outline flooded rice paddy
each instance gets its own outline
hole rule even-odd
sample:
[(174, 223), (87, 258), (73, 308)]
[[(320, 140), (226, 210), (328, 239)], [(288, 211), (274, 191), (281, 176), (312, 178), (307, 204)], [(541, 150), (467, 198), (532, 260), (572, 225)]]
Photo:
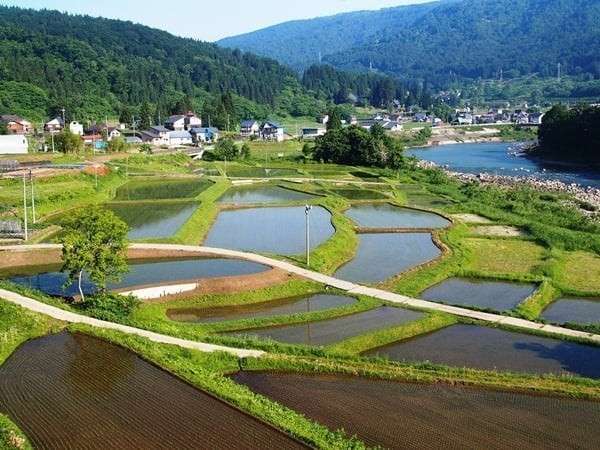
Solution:
[(140, 200), (174, 199), (183, 198), (194, 198), (213, 184), (210, 180), (198, 178), (189, 178), (185, 179), (145, 179), (133, 180), (118, 188), (116, 193), (115, 200), (125, 201)]
[(253, 304), (236, 305), (210, 308), (167, 309), (167, 316), (172, 320), (184, 322), (209, 323), (234, 320), (251, 319), (284, 315), (315, 312), (330, 309), (353, 305), (358, 301), (352, 297), (332, 295), (315, 295), (310, 297), (296, 298), (291, 298)]
[(470, 448), (502, 449), (515, 448), (539, 449), (556, 448), (595, 449), (600, 439), (598, 420), (600, 416), (600, 402), (526, 395), (518, 393), (482, 390), (442, 384), (414, 384), (358, 378), (293, 374), (241, 372), (231, 377), (236, 381), (332, 429), (344, 429), (348, 435), (355, 435), (371, 447), (427, 449)]
[(218, 201), (219, 203), (236, 204), (249, 204), (272, 203), (277, 203), (297, 201), (307, 201), (315, 197), (311, 195), (277, 186), (248, 186), (246, 187), (234, 187), (227, 191)]
[(600, 298), (561, 298), (552, 304), (542, 313), (541, 317), (546, 320), (555, 323), (600, 324)]
[(389, 197), (383, 192), (374, 190), (366, 189), (355, 189), (347, 188), (345, 189), (332, 189), (331, 191), (335, 194), (350, 200), (374, 200), (385, 199)]
[(378, 330), (401, 325), (421, 318), (424, 314), (399, 308), (385, 306), (368, 311), (337, 318), (316, 322), (241, 331), (227, 334), (238, 336), (247, 336), (268, 339), (291, 344), (300, 344), (320, 346), (332, 344), (346, 339)]
[(107, 209), (111, 210), (125, 222), (129, 225), (130, 231), (128, 235), (129, 239), (167, 238), (173, 236), (189, 219), (196, 210), (199, 204), (194, 203), (158, 203), (116, 204), (107, 205)]
[[(225, 211), (221, 212), (206, 239), (204, 244), (208, 246), (238, 250), (289, 255), (299, 254), (305, 252), (305, 207), (267, 207)], [(312, 249), (324, 242), (334, 234), (335, 230), (331, 223), (331, 214), (325, 209), (321, 207), (314, 207), (310, 214), (310, 239)]]
[(246, 167), (238, 167), (238, 168), (227, 169), (227, 176), (235, 178), (267, 178), (290, 177), (298, 177), (302, 175), (295, 169), (281, 168)]
[(440, 302), (460, 306), (471, 306), (499, 311), (511, 310), (534, 293), (537, 288), (535, 285), (471, 279), (451, 278), (424, 291), (420, 297), (425, 300), (436, 302)]
[[(136, 262), (129, 266), (129, 272), (123, 276), (121, 281), (116, 283), (109, 283), (108, 288), (113, 290), (132, 287), (149, 285), (156, 286), (161, 284), (196, 280), (206, 278), (246, 275), (263, 272), (271, 268), (254, 262), (220, 258), (213, 259), (192, 259), (165, 261)], [(67, 275), (59, 271), (61, 266), (53, 266), (52, 268), (46, 267), (36, 272), (37, 268), (30, 268), (27, 273), (11, 277), (10, 281), (20, 285), (36, 289), (53, 296), (70, 297), (78, 294), (77, 284), (65, 287), (67, 280)], [(86, 278), (83, 284), (84, 293), (92, 293), (96, 290), (94, 284)]]
[(544, 374), (550, 373), (559, 374), (570, 374), (593, 378), (600, 378), (600, 347), (575, 343), (487, 327), (471, 325), (454, 325), (430, 334), (369, 351), (364, 355), (387, 357), (392, 360), (401, 361), (429, 361), (436, 364), (492, 370)]
[(435, 229), (444, 228), (450, 225), (449, 221), (441, 216), (433, 213), (411, 209), (397, 207), (387, 203), (379, 204), (365, 204), (352, 206), (345, 214), (356, 223), (359, 227), (374, 228)]
[(284, 434), (182, 381), (122, 348), (85, 335), (63, 333), (28, 342), (18, 349), (0, 368), (0, 412), (6, 414), (26, 433), (35, 448), (46, 449), (167, 449), (171, 448), (184, 449), (202, 448), (219, 449), (255, 449), (306, 448)]
[(442, 251), (433, 243), (430, 233), (403, 233), (383, 234), (376, 233), (372, 234), (358, 234), (359, 246), (355, 258), (337, 271), (335, 277), (349, 281), (364, 283), (374, 283), (383, 281), (409, 269), (432, 260), (440, 256)]

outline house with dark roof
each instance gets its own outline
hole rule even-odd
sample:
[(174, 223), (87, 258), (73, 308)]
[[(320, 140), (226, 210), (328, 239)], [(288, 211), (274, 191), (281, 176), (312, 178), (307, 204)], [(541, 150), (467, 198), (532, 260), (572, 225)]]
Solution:
[(166, 120), (164, 125), (168, 129), (174, 131), (181, 131), (185, 129), (185, 121), (186, 117), (183, 115), (172, 115)]
[(202, 127), (198, 128), (191, 128), (190, 133), (193, 139), (193, 143), (197, 144), (208, 143), (216, 142), (219, 137), (219, 130), (214, 127)]
[(49, 133), (57, 133), (61, 131), (64, 127), (64, 122), (62, 118), (63, 117), (55, 117), (55, 118), (51, 120), (44, 125), (44, 130)]
[(282, 142), (284, 139), (284, 131), (283, 127), (278, 124), (274, 122), (268, 122), (270, 121), (264, 123), (261, 127), (260, 131), (260, 135), (262, 139), (271, 141)]
[(245, 120), (241, 122), (240, 129), (240, 135), (245, 138), (248, 138), (254, 136), (259, 136), (260, 132), (260, 124), (255, 120)]

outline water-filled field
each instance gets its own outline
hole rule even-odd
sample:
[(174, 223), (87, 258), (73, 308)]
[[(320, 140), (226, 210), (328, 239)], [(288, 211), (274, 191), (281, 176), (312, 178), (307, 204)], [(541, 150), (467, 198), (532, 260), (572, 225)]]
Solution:
[(237, 167), (226, 170), (229, 177), (240, 178), (267, 178), (290, 177), (298, 177), (303, 176), (296, 169), (278, 168), (247, 167)]
[(388, 203), (382, 203), (378, 204), (365, 204), (352, 206), (345, 214), (356, 223), (359, 227), (376, 228), (405, 228), (430, 229), (445, 228), (451, 224), (448, 220), (436, 214), (412, 209), (396, 207)]
[(235, 305), (211, 308), (180, 308), (167, 310), (167, 315), (171, 320), (187, 322), (209, 323), (234, 320), (250, 319), (313, 312), (348, 306), (357, 302), (356, 298), (343, 296), (321, 294), (307, 297), (282, 299), (254, 304)]
[(27, 435), (35, 448), (52, 449), (138, 449), (161, 448), (194, 449), (199, 448), (223, 449), (246, 448), (305, 448), (284, 434), (208, 394), (195, 388), (120, 347), (85, 335), (63, 333), (28, 342), (19, 348), (0, 368), (0, 412), (7, 414)]
[(259, 187), (251, 186), (245, 187), (236, 187), (232, 188), (219, 198), (218, 203), (242, 204), (277, 203), (297, 201), (307, 201), (314, 198), (314, 196), (300, 192), (287, 189), (277, 186), (261, 186)]
[(487, 327), (471, 325), (455, 325), (430, 334), (369, 351), (365, 355), (386, 357), (399, 361), (429, 361), (433, 363), (452, 366), (516, 372), (527, 372), (541, 374), (552, 373), (556, 374), (567, 373), (593, 378), (600, 378), (600, 347), (575, 343)]
[[(238, 260), (214, 258), (216, 259), (193, 259), (164, 261), (137, 262), (129, 266), (129, 272), (123, 276), (120, 282), (108, 284), (109, 289), (117, 289), (148, 285), (156, 286), (165, 283), (196, 280), (206, 278), (246, 275), (263, 272), (270, 268), (253, 262)], [(9, 281), (41, 291), (49, 295), (70, 297), (78, 294), (78, 289), (76, 284), (66, 287), (67, 275), (59, 272), (60, 266), (45, 267), (38, 272), (36, 268), (24, 269), (24, 274), (11, 277)], [(86, 277), (83, 284), (84, 293), (91, 293), (95, 291), (95, 285)]]
[(491, 281), (472, 279), (450, 278), (424, 291), (420, 297), (426, 300), (461, 306), (471, 306), (499, 311), (511, 310), (535, 292), (537, 286), (529, 284), (525, 284), (495, 281)]
[(600, 402), (547, 397), (440, 384), (418, 384), (349, 377), (272, 373), (241, 372), (231, 377), (236, 381), (332, 429), (344, 429), (348, 435), (355, 435), (370, 447), (427, 449), (479, 448), (492, 449), (525, 448), (529, 449), (568, 448), (595, 449), (600, 439), (600, 428), (597, 423), (600, 412)]
[(376, 233), (372, 234), (359, 234), (359, 246), (355, 258), (340, 268), (334, 275), (338, 278), (354, 282), (371, 283), (380, 282), (416, 266), (437, 258), (441, 253), (440, 249), (434, 244), (430, 233), (403, 233), (381, 234)]
[(258, 337), (287, 343), (311, 345), (328, 345), (349, 338), (381, 329), (397, 326), (422, 318), (422, 313), (407, 310), (399, 308), (385, 306), (368, 311), (337, 318), (316, 322), (249, 330), (232, 333), (229, 335)]
[(128, 235), (129, 239), (167, 238), (173, 236), (189, 219), (198, 207), (197, 203), (164, 203), (152, 204), (148, 203), (126, 204), (116, 204), (109, 204), (107, 208), (115, 213), (124, 221), (128, 224), (131, 229)]
[(332, 189), (331, 191), (335, 194), (350, 200), (375, 200), (388, 198), (384, 192), (374, 190), (366, 189), (355, 189), (347, 188), (345, 189)]
[(561, 298), (552, 304), (542, 313), (541, 317), (546, 320), (555, 323), (600, 324), (600, 298)]
[(186, 178), (184, 179), (142, 179), (130, 181), (124, 185), (117, 189), (116, 195), (115, 199), (120, 201), (143, 200), (168, 199), (187, 198), (194, 198), (213, 184), (210, 180), (198, 178)]
[[(303, 253), (305, 249), (305, 207), (268, 207), (226, 211), (220, 213), (205, 241), (207, 246), (249, 251), (291, 255)], [(310, 214), (310, 240), (312, 249), (324, 242), (334, 234), (335, 230), (331, 223), (331, 214), (325, 209), (321, 207), (314, 207)]]

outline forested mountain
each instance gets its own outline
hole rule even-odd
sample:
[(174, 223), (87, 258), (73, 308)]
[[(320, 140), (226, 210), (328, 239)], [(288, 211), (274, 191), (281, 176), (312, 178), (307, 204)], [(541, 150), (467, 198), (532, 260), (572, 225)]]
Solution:
[(216, 109), (222, 94), (231, 94), (238, 109), (258, 109), (257, 115), (273, 110), (281, 103), (300, 105), (308, 103), (308, 109), (314, 108), (316, 100), (303, 89), (296, 73), (273, 60), (236, 50), (225, 49), (213, 44), (176, 37), (168, 33), (129, 22), (64, 14), (53, 11), (38, 11), (0, 6), (0, 111), (21, 114), (38, 121), (65, 106), (68, 116), (84, 121), (117, 115), (123, 107), (139, 113), (143, 104), (150, 104), (155, 113), (165, 115), (186, 107)]
[(258, 31), (220, 40), (217, 44), (231, 48), (237, 48), (273, 58), (300, 71), (319, 62), (319, 53), (323, 57), (378, 41), (379, 37), (399, 27), (405, 28), (411, 25), (426, 13), (438, 6), (440, 2), (383, 9), (376, 11), (360, 11), (313, 19), (292, 21), (266, 28)]
[[(294, 65), (321, 50), (325, 56), (323, 60), (337, 68), (367, 71), (372, 66), (376, 71), (410, 79), (421, 78), (440, 85), (459, 80), (509, 78), (536, 73), (542, 76), (556, 76), (559, 62), (563, 74), (587, 76), (600, 79), (600, 2), (585, 0), (457, 0), (389, 9), (378, 12), (364, 12), (308, 21), (288, 23), (239, 37), (226, 39), (220, 43), (278, 57), (280, 61)], [(337, 31), (336, 24), (344, 29)]]

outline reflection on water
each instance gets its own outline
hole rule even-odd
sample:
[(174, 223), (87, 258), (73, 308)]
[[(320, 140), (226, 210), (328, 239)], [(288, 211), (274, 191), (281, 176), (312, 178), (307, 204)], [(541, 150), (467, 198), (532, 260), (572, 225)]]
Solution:
[(273, 203), (310, 200), (315, 196), (295, 191), (277, 186), (263, 186), (259, 187), (249, 186), (247, 187), (235, 187), (226, 192), (218, 201), (220, 203), (243, 204)]
[(389, 357), (391, 360), (424, 361), (453, 366), (517, 372), (528, 372), (541, 374), (550, 373), (568, 373), (593, 378), (600, 378), (600, 347), (580, 344), (488, 327), (469, 325), (455, 325), (430, 334), (370, 351), (365, 354)]
[(365, 204), (352, 206), (345, 214), (361, 227), (372, 228), (412, 228), (429, 229), (444, 228), (450, 225), (450, 222), (439, 215), (423, 211), (397, 207), (387, 203), (380, 204)]
[(460, 172), (477, 174), (482, 173), (490, 173), (499, 175), (520, 176), (534, 176), (541, 179), (554, 179), (569, 183), (576, 183), (585, 186), (600, 187), (600, 172), (582, 169), (571, 169), (543, 163), (539, 161), (512, 155), (510, 149), (515, 144), (507, 143), (471, 143), (467, 144), (455, 144), (429, 148), (411, 149), (406, 151), (407, 156), (414, 156), (420, 159), (431, 161), (441, 166), (448, 166), (452, 169)]
[(562, 298), (550, 305), (543, 313), (541, 317), (546, 320), (555, 323), (599, 324), (600, 324), (600, 298)]

